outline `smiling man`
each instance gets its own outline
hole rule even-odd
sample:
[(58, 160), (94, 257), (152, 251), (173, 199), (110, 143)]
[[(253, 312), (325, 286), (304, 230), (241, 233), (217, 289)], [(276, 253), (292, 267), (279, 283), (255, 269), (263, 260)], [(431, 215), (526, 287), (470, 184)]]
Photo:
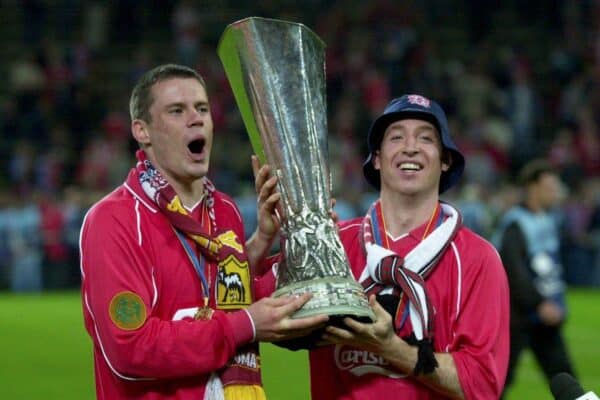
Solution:
[(83, 311), (86, 328), (93, 341), (97, 399), (265, 399), (261, 383), (258, 341), (274, 341), (302, 335), (326, 321), (326, 316), (298, 319), (288, 318), (311, 297), (306, 295), (295, 298), (262, 299), (254, 302), (252, 272), (268, 251), (278, 228), (274, 218), (274, 209), (280, 195), (275, 192), (276, 178), (269, 178), (269, 167), (258, 168), (258, 161), (253, 160), (258, 196), (258, 229), (246, 243), (239, 210), (230, 197), (216, 189), (207, 177), (213, 140), (213, 124), (204, 79), (193, 70), (182, 66), (168, 64), (148, 71), (133, 89), (130, 101), (131, 127), (133, 136), (141, 148), (136, 152), (137, 164), (130, 172), (123, 184), (92, 207), (84, 220), (80, 239)]
[(346, 328), (328, 326), (323, 339), (329, 345), (310, 351), (312, 399), (396, 399), (417, 400), (450, 398), (455, 399), (497, 399), (501, 394), (507, 369), (509, 345), (509, 297), (507, 279), (499, 257), (492, 245), (462, 225), (459, 212), (449, 204), (440, 201), (439, 195), (457, 183), (464, 169), (464, 158), (451, 139), (445, 112), (437, 103), (419, 95), (406, 95), (392, 101), (371, 126), (368, 136), (369, 155), (363, 167), (365, 179), (381, 193), (364, 217), (340, 223), (339, 232), (354, 275), (370, 296), (370, 303), (377, 317), (375, 324), (365, 324), (346, 318)]

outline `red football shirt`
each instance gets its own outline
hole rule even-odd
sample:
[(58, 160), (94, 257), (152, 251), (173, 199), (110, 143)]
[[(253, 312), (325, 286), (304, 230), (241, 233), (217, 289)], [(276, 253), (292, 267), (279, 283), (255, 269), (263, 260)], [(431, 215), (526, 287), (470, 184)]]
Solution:
[[(466, 399), (497, 399), (502, 392), (507, 368), (509, 352), (509, 292), (505, 272), (497, 252), (489, 243), (463, 226), (456, 235), (435, 269), (425, 282), (434, 310), (434, 348), (436, 352), (446, 352), (451, 354), (455, 362), (460, 382)], [(337, 345), (310, 351), (311, 381), (312, 400), (389, 399), (419, 400), (444, 398), (417, 381), (394, 371), (382, 356), (355, 348)], [(340, 236), (349, 259), (354, 276), (358, 279), (364, 268), (366, 259), (359, 235), (361, 219), (355, 219), (340, 224)], [(388, 238), (391, 249), (403, 257), (420, 242), (425, 229), (426, 224), (399, 238)], [(402, 337), (409, 335), (412, 330), (408, 317), (400, 333)]]

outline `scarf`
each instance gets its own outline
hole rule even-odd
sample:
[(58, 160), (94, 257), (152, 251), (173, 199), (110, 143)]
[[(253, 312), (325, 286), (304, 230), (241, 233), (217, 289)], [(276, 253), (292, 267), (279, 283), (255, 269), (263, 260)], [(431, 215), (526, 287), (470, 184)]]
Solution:
[[(406, 296), (408, 303), (408, 311), (413, 329), (413, 334), (407, 341), (418, 346), (418, 360), (413, 371), (415, 375), (433, 372), (438, 365), (433, 352), (433, 313), (424, 281), (433, 271), (461, 225), (461, 216), (455, 208), (445, 203), (441, 203), (440, 221), (436, 228), (403, 258), (392, 251), (382, 246), (382, 236), (387, 234), (383, 228), (383, 218), (380, 201), (378, 200), (372, 204), (363, 220), (361, 228), (364, 248), (367, 255), (366, 265), (359, 279), (367, 295), (390, 295), (397, 300), (396, 311), (387, 309), (394, 319), (394, 327), (398, 333), (403, 323), (399, 314), (401, 293)], [(442, 223), (443, 215), (449, 216)]]
[[(220, 231), (216, 223), (214, 207), (215, 201), (214, 197), (215, 187), (207, 177), (203, 178), (204, 190), (202, 204), (203, 217), (207, 216), (207, 223), (203, 224), (190, 216), (173, 188), (147, 158), (144, 150), (138, 150), (135, 155), (138, 160), (136, 167), (139, 181), (145, 193), (158, 207), (161, 212), (169, 221), (181, 241), (201, 280), (205, 305), (199, 309), (198, 316), (203, 319), (211, 319), (212, 311), (207, 307), (210, 294), (209, 283), (204, 276), (204, 268), (205, 260), (217, 264), (219, 273), (217, 283), (226, 287), (225, 296), (216, 296), (215, 303), (218, 309), (232, 311), (247, 307), (251, 303), (252, 295), (247, 256), (242, 245), (233, 231)], [(254, 342), (239, 349), (237, 353), (223, 369), (211, 374), (205, 392), (204, 400), (264, 400), (265, 396), (261, 381), (258, 343)], [(183, 237), (184, 235), (192, 239), (202, 254), (198, 258)], [(242, 266), (245, 273), (231, 272), (236, 266)]]

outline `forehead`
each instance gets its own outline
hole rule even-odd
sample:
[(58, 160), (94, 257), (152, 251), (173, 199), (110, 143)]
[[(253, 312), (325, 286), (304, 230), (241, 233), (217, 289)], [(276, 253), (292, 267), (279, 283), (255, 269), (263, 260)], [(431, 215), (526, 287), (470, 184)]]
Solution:
[(388, 134), (389, 132), (401, 130), (404, 131), (413, 131), (417, 132), (428, 131), (437, 132), (436, 127), (431, 123), (427, 121), (419, 119), (404, 119), (393, 122), (386, 129), (385, 134)]
[(546, 172), (541, 175), (538, 181), (543, 185), (553, 185), (558, 184), (560, 183), (560, 179), (558, 175), (554, 173), (550, 172)]
[(192, 78), (172, 78), (155, 83), (151, 90), (154, 103), (159, 106), (175, 103), (196, 102), (208, 102), (208, 99), (206, 91), (202, 84), (197, 80)]

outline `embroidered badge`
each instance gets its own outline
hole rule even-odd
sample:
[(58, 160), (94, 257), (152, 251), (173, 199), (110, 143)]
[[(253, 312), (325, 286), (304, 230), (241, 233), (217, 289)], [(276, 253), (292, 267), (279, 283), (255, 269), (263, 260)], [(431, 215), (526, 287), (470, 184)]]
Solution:
[(418, 95), (409, 95), (408, 98), (408, 102), (410, 103), (419, 105), (423, 107), (428, 108), (430, 107), (430, 100), (422, 96)]
[(249, 269), (247, 261), (242, 262), (233, 255), (229, 255), (223, 262), (219, 263), (219, 267), (216, 292), (218, 307), (220, 309), (237, 309), (242, 306), (246, 306), (251, 303), (250, 280)]
[(146, 310), (145, 305), (140, 296), (135, 293), (129, 291), (125, 291), (116, 294), (112, 299), (109, 306), (109, 315), (114, 324), (119, 328), (125, 330), (134, 330), (142, 326), (146, 319)]

